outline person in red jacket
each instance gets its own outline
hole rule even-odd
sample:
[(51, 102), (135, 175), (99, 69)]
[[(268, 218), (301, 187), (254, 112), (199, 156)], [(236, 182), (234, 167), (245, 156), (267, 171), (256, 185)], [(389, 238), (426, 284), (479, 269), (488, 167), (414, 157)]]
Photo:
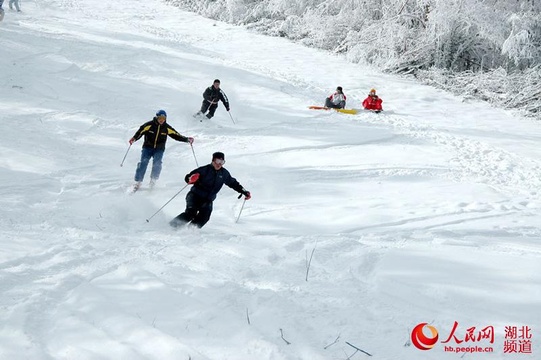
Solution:
[(363, 101), (362, 106), (363, 104), (364, 109), (368, 110), (372, 110), (378, 112), (382, 111), (382, 99), (380, 98), (376, 95), (376, 91), (375, 89), (371, 89), (369, 94), (367, 98)]

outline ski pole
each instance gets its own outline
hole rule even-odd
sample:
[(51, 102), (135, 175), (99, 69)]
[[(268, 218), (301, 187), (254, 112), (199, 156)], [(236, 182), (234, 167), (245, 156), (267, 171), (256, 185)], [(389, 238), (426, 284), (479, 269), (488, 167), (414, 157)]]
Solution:
[(130, 144), (126, 152), (122, 161), (120, 165), (120, 167), (122, 167), (125, 160), (130, 149), (132, 145), (133, 144)]
[[(236, 220), (235, 223), (237, 223), (240, 218), (242, 212), (244, 207), (245, 201), (246, 203), (246, 199), (245, 197), (240, 210)], [(242, 193), (239, 197), (239, 200), (240, 198), (242, 195)]]
[(231, 119), (234, 125), (235, 124), (236, 124), (229, 110), (228, 113), (229, 114)]
[(199, 167), (197, 159), (195, 153), (194, 149), (192, 144), (190, 144), (192, 151), (197, 167)]
[(146, 220), (147, 223), (157, 214), (169, 203), (185, 189), (189, 184), (187, 184), (181, 189), (170, 199), (161, 207), (150, 217), (147, 219)]

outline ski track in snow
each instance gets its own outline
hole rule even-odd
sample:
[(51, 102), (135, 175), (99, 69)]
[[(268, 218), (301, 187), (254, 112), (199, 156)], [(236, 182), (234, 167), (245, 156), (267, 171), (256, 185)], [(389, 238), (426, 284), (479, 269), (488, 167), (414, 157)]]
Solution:
[(451, 161), (454, 166), (449, 177), (458, 182), (472, 180), (487, 184), (495, 187), (502, 191), (507, 191), (511, 193), (524, 193), (538, 199), (538, 190), (541, 185), (541, 168), (539, 162), (533, 159), (524, 159), (520, 156), (476, 140), (444, 133), (427, 124), (422, 124), (416, 119), (408, 120), (404, 117), (389, 115), (376, 118), (372, 117), (365, 119), (366, 123), (376, 124), (387, 123), (401, 133), (413, 138), (420, 138), (429, 140), (436, 144), (447, 147), (454, 154)]

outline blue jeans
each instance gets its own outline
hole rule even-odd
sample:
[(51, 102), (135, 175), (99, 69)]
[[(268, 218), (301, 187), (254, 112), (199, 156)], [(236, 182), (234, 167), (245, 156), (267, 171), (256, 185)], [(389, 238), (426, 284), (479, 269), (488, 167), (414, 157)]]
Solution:
[(159, 178), (161, 172), (163, 155), (165, 150), (163, 149), (159, 149), (147, 148), (143, 147), (141, 153), (141, 157), (140, 161), (137, 166), (135, 174), (135, 182), (142, 182), (144, 178), (148, 164), (151, 158), (153, 158), (153, 163), (151, 173), (151, 179), (156, 180)]
[(14, 4), (17, 11), (20, 11), (19, 2), (18, 0), (10, 0), (9, 3), (9, 8), (12, 9), (12, 5)]

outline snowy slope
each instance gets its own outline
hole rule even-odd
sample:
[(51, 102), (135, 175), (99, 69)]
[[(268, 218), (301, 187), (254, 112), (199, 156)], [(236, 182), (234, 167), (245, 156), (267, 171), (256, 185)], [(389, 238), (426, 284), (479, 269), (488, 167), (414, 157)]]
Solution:
[[(541, 196), (540, 125), (481, 103), (468, 103), (441, 91), (345, 62), (342, 58), (202, 18), (156, 1), (35, 0), (22, 2), (23, 13), (8, 12), (0, 27), (1, 192), (0, 197), (0, 359), (339, 359), (368, 357), (348, 344), (355, 345), (379, 359), (456, 359), (464, 355), (444, 352), (444, 345), (460, 345), (453, 341), (423, 352), (409, 343), (413, 326), (426, 321), (438, 329), (441, 341), (449, 336), (455, 320), (459, 325), (456, 336), (463, 341), (468, 327), (495, 327), (495, 341), (464, 342), (460, 346), (493, 346), (493, 354), (466, 354), (467, 359), (538, 359), (541, 352)], [(213, 217), (202, 230), (172, 230), (167, 223), (185, 208), (183, 192), (148, 223), (147, 219), (182, 188), (184, 175), (197, 166), (189, 145), (169, 140), (158, 188), (128, 195), (142, 142), (132, 146), (123, 167), (119, 166), (135, 130), (161, 107), (168, 112), (168, 122), (182, 134), (195, 137), (194, 149), (200, 166), (208, 162), (213, 151), (226, 152), (226, 167), (253, 195), (235, 224), (242, 203), (235, 192), (225, 187), (214, 204)], [(352, 108), (358, 108), (368, 89), (375, 86), (384, 100), (384, 114), (346, 115), (308, 110), (307, 106), (321, 104), (337, 85), (343, 86)], [(201, 92), (218, 77), (231, 102), (232, 121), (221, 105), (212, 121), (201, 123), (191, 117), (202, 101)], [(504, 354), (505, 326), (531, 327), (532, 354)], [(313, 252), (308, 275), (306, 262)]]

